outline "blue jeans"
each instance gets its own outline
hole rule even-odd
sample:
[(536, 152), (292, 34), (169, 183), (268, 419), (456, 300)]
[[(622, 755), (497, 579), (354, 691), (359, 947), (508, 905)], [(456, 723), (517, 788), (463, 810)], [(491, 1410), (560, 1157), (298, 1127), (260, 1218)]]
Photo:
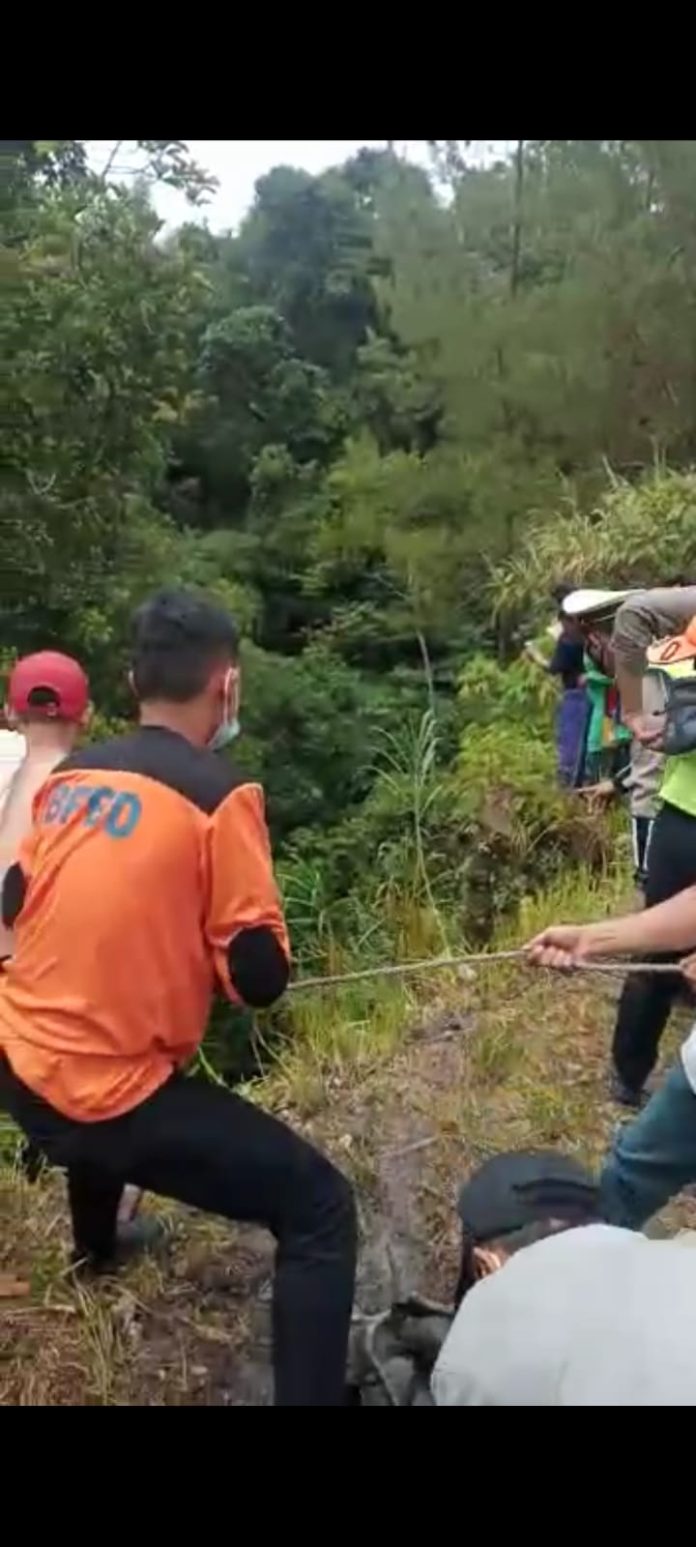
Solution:
[(679, 1060), (636, 1120), (620, 1129), (600, 1176), (600, 1210), (603, 1218), (614, 1225), (638, 1229), (686, 1185), (696, 1182), (696, 1095), (686, 1078), (682, 1065)]

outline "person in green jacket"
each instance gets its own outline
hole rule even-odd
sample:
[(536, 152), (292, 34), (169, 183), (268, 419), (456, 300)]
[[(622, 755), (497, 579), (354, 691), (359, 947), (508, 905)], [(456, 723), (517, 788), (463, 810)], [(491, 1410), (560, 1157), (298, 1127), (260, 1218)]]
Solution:
[(585, 685), (590, 704), (590, 713), (587, 733), (584, 778), (586, 784), (595, 785), (606, 779), (617, 779), (630, 764), (628, 749), (632, 734), (621, 722), (618, 695), (613, 678), (598, 666), (590, 650), (586, 648), (585, 661)]
[(582, 785), (595, 786), (608, 779), (615, 779), (629, 769), (631, 730), (622, 723), (620, 698), (615, 682), (612, 643), (612, 631), (617, 609), (630, 593), (625, 590), (619, 591), (587, 589), (573, 591), (563, 599), (563, 613), (579, 624), (584, 641), (584, 683), (590, 707), (585, 742)]

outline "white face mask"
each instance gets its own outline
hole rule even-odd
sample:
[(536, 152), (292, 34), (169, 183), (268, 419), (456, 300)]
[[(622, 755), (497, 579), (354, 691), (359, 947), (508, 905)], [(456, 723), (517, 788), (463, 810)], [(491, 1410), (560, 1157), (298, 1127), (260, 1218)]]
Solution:
[(221, 751), (239, 736), (241, 728), (239, 719), (236, 714), (232, 719), (225, 717), (207, 744), (210, 751)]
[(208, 748), (212, 751), (221, 751), (237, 738), (241, 729), (238, 715), (236, 709), (232, 714), (230, 701), (232, 681), (232, 676), (230, 672), (225, 685), (225, 708), (222, 720), (208, 742)]

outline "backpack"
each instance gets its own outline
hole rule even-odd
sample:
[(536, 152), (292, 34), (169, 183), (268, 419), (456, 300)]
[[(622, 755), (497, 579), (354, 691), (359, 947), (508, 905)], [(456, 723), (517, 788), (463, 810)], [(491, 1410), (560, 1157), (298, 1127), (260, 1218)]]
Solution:
[(356, 1406), (406, 1407), (435, 1406), (430, 1390), (430, 1380), (435, 1363), (453, 1320), (453, 1312), (438, 1303), (429, 1301), (414, 1293), (392, 1304), (390, 1310), (373, 1316), (355, 1315), (350, 1335), (347, 1381), (349, 1395), (347, 1405)]

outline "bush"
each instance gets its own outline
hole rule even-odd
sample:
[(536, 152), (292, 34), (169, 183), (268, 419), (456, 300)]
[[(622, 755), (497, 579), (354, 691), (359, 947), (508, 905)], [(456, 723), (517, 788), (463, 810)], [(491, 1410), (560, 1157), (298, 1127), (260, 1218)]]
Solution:
[(514, 557), (494, 570), (491, 590), (498, 616), (518, 620), (524, 616), (540, 618), (549, 613), (552, 586), (564, 582), (586, 585), (648, 587), (667, 584), (696, 575), (696, 470), (675, 473), (661, 468), (633, 483), (612, 476), (609, 488), (593, 511), (583, 514), (572, 505), (551, 520), (532, 525)]
[(296, 834), (280, 868), (291, 932), (301, 961), (314, 971), (339, 957), (357, 961), (398, 959), (400, 955), (447, 949), (454, 940), (486, 942), (502, 917), (568, 865), (583, 862), (595, 870), (608, 862), (614, 848), (613, 821), (589, 813), (580, 801), (557, 787), (547, 680), (522, 663), (507, 671), (480, 657), (465, 668), (459, 707), (462, 721), (461, 746), (454, 766), (442, 766), (436, 721), (429, 714), (385, 737), (375, 783), (360, 811), (328, 832)]

